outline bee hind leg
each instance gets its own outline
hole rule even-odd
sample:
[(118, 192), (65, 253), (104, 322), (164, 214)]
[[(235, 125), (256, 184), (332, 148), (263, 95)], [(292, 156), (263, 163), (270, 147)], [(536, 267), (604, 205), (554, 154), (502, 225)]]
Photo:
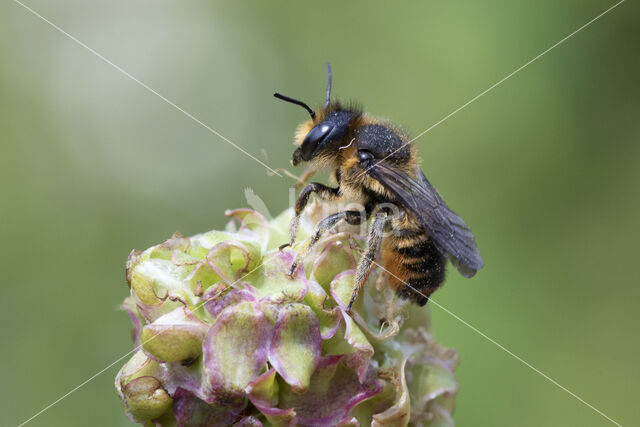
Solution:
[(299, 195), (295, 203), (294, 210), (295, 213), (292, 219), (290, 227), (290, 241), (280, 246), (279, 249), (280, 250), (293, 245), (297, 232), (301, 214), (308, 203), (311, 194), (316, 193), (322, 200), (334, 200), (340, 198), (339, 188), (332, 188), (317, 182), (313, 182), (304, 188)]
[(324, 233), (325, 233), (334, 227), (340, 220), (344, 220), (350, 224), (354, 225), (361, 224), (362, 216), (360, 211), (343, 211), (326, 217), (317, 224), (313, 233), (307, 240), (297, 254), (288, 274), (292, 278), (297, 267), (300, 263), (308, 254)]
[(387, 212), (383, 211), (379, 211), (376, 216), (370, 227), (365, 251), (361, 257), (357, 268), (354, 283), (354, 287), (350, 301), (347, 308), (347, 312), (351, 314), (351, 309), (359, 294), (360, 290), (366, 281), (371, 271), (376, 255), (379, 251), (383, 236), (384, 229), (389, 218)]

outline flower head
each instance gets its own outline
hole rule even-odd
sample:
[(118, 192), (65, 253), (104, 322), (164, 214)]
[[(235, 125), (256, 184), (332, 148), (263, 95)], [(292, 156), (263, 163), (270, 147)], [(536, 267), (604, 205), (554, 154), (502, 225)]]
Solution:
[[(225, 213), (232, 219), (226, 229), (185, 237), (177, 233), (165, 242), (141, 252), (133, 251), (127, 262), (127, 279), (131, 292), (122, 305), (132, 319), (136, 352), (116, 376), (116, 389), (130, 418), (142, 424), (169, 426), (262, 425), (406, 425), (410, 420), (416, 425), (450, 425), (457, 384), (453, 373), (458, 354), (437, 344), (430, 334), (427, 309), (407, 306), (387, 288), (385, 274), (373, 273), (366, 291), (358, 301), (351, 316), (346, 313), (357, 260), (362, 250), (362, 239), (348, 230), (337, 230), (320, 241), (293, 278), (286, 276), (295, 254), (292, 250), (278, 251), (277, 246), (286, 240), (291, 210), (270, 221), (253, 210), (241, 209)], [(304, 239), (312, 228), (318, 204), (305, 212), (299, 234)], [(419, 327), (409, 327), (405, 320), (409, 315)]]

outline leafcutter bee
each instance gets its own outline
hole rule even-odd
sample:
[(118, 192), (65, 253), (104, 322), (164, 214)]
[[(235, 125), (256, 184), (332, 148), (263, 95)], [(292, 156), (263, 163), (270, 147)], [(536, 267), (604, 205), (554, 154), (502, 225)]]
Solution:
[[(421, 306), (426, 305), (429, 296), (443, 283), (447, 258), (466, 277), (471, 277), (484, 266), (473, 235), (461, 218), (448, 207), (418, 166), (416, 148), (402, 129), (390, 122), (373, 117), (357, 108), (345, 107), (338, 102), (330, 100), (331, 84), (331, 69), (328, 64), (328, 82), (324, 107), (316, 113), (304, 102), (276, 93), (274, 97), (302, 106), (310, 115), (310, 119), (299, 125), (295, 138), (296, 148), (292, 157), (293, 166), (309, 161), (306, 177), (319, 170), (332, 170), (332, 177), (338, 186), (332, 187), (313, 181), (301, 191), (295, 203), (295, 214), (292, 220), (289, 243), (282, 245), (281, 249), (294, 244), (300, 216), (312, 193), (325, 200), (351, 199), (361, 201), (365, 209), (361, 211), (347, 210), (333, 214), (318, 222), (314, 231), (298, 253), (288, 274), (293, 275), (298, 265), (324, 233), (341, 221), (356, 225), (371, 219), (366, 247), (357, 267), (353, 292), (347, 309), (350, 310), (369, 274), (380, 249), (384, 266), (389, 276), (389, 282), (399, 297), (410, 300)], [(393, 215), (389, 205), (398, 207), (401, 215)]]

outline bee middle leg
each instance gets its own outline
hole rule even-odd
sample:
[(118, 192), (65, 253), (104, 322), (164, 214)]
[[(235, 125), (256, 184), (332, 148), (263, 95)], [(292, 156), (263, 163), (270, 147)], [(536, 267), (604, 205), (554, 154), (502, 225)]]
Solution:
[(371, 224), (365, 250), (361, 258), (357, 267), (354, 283), (354, 287), (350, 301), (347, 308), (347, 312), (351, 314), (351, 309), (359, 294), (360, 290), (366, 281), (371, 271), (373, 262), (380, 249), (384, 230), (389, 218), (389, 214), (385, 211), (379, 211)]
[(332, 188), (320, 183), (314, 182), (308, 185), (302, 190), (295, 203), (294, 209), (295, 213), (290, 226), (290, 241), (284, 244), (279, 247), (280, 250), (293, 245), (297, 232), (301, 214), (307, 204), (312, 193), (316, 193), (322, 200), (334, 200), (340, 198), (339, 188)]
[(313, 233), (307, 240), (304, 245), (297, 254), (290, 268), (288, 275), (292, 277), (297, 267), (304, 258), (318, 241), (324, 233), (328, 231), (336, 225), (339, 221), (344, 219), (346, 222), (352, 225), (359, 225), (362, 220), (362, 215), (360, 211), (343, 211), (331, 215), (323, 219), (317, 224)]

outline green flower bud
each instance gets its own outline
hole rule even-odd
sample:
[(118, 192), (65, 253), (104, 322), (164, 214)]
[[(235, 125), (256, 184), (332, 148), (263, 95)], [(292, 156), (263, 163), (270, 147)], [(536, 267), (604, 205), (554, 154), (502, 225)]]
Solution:
[(158, 418), (168, 410), (172, 404), (172, 399), (164, 388), (159, 380), (153, 377), (143, 376), (133, 380), (126, 385), (123, 390), (125, 407), (132, 417), (143, 422), (152, 420)]

